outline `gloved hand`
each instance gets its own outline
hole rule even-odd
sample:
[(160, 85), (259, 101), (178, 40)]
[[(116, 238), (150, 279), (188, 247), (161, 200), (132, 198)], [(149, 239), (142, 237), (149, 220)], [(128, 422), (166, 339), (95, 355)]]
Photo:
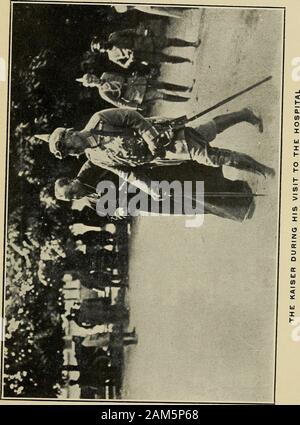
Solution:
[(155, 138), (151, 143), (149, 147), (151, 151), (152, 154), (156, 157), (158, 157), (163, 158), (165, 155), (167, 146), (168, 146), (173, 139), (174, 135), (173, 130), (170, 128), (158, 134)]
[(164, 145), (165, 146), (166, 146), (173, 140), (174, 136), (174, 132), (172, 128), (170, 127), (162, 133), (160, 135), (163, 142), (165, 142)]

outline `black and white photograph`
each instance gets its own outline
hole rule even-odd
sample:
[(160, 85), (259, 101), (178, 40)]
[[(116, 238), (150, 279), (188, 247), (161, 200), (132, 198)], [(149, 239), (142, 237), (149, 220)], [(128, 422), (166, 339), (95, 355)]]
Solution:
[(3, 287), (4, 333), (2, 360), (2, 398), (9, 400), (95, 400), (215, 403), (274, 403), (276, 340), (282, 130), (283, 63), (284, 53), (284, 8), (265, 7), (203, 6), (112, 3), (11, 1), (11, 15), (7, 158), (7, 168), (4, 283)]

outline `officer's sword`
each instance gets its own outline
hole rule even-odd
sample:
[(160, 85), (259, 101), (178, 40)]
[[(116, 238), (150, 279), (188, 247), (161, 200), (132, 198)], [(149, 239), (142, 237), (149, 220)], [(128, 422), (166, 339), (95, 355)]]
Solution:
[(183, 128), (187, 123), (195, 120), (218, 108), (240, 96), (250, 91), (268, 81), (272, 79), (272, 76), (269, 76), (250, 86), (245, 89), (240, 91), (229, 97), (221, 101), (199, 113), (189, 118), (185, 115), (174, 119), (167, 122), (168, 125), (171, 125), (173, 130), (177, 130)]

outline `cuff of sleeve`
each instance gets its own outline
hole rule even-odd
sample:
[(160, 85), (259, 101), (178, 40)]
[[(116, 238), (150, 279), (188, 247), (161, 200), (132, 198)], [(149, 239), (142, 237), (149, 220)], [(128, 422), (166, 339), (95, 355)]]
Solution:
[(142, 136), (145, 142), (147, 143), (151, 143), (159, 134), (159, 133), (153, 126), (152, 128), (147, 130), (148, 131), (143, 132)]

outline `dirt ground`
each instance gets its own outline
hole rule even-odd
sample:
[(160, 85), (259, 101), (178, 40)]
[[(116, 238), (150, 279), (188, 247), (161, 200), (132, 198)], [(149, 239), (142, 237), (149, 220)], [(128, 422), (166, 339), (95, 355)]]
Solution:
[(273, 79), (259, 88), (221, 108), (206, 118), (249, 105), (259, 110), (264, 119), (265, 130), (262, 135), (249, 125), (241, 124), (219, 136), (214, 145), (245, 152), (278, 171), (274, 180), (268, 180), (226, 168), (223, 173), (230, 178), (246, 178), (256, 192), (267, 195), (257, 199), (254, 218), (242, 224), (212, 216), (206, 216), (204, 225), (198, 229), (186, 228), (182, 217), (141, 218), (134, 232), (131, 249), (130, 266), (130, 294), (131, 320), (139, 335), (139, 344), (129, 349), (125, 374), (123, 399), (162, 400), (272, 402), (273, 396), (277, 250), (278, 194), (280, 134), (282, 35), (282, 11), (270, 10), (209, 8), (186, 11), (184, 20), (172, 20), (168, 30), (170, 35), (194, 41), (199, 35), (203, 41), (198, 49), (170, 49), (173, 55), (184, 51), (194, 61), (194, 65), (163, 65), (160, 79), (185, 84), (197, 79), (191, 99), (187, 104), (173, 105), (169, 103), (158, 104), (155, 113), (167, 116), (175, 116), (199, 111), (271, 74)]

